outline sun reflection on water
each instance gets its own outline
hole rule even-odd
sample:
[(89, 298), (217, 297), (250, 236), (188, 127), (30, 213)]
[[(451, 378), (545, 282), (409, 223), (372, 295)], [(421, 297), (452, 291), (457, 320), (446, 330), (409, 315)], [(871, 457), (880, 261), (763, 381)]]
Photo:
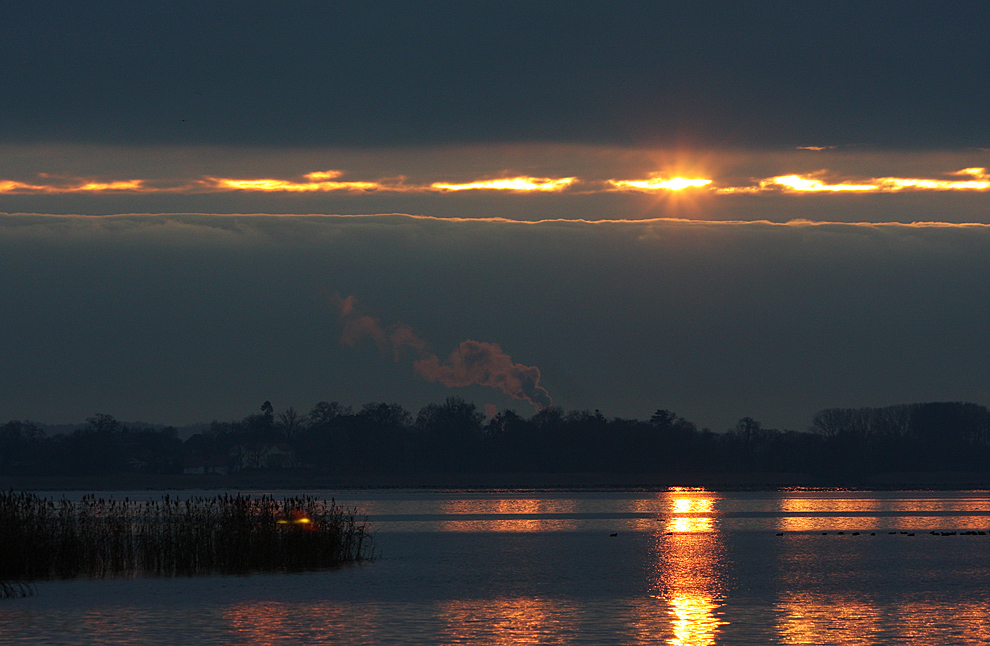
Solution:
[(779, 627), (781, 644), (815, 644), (836, 643), (841, 644), (864, 643), (877, 643), (876, 638), (879, 632), (877, 608), (863, 601), (852, 599), (824, 599), (805, 594), (801, 594), (779, 604), (778, 609), (781, 615)]
[(446, 627), (441, 638), (442, 643), (474, 643), (495, 646), (514, 644), (551, 644), (566, 643), (567, 628), (577, 623), (577, 618), (573, 616), (573, 609), (566, 602), (530, 597), (515, 597), (490, 600), (451, 600), (439, 604), (438, 613), (444, 621)]
[(715, 643), (721, 626), (728, 624), (719, 614), (724, 596), (724, 571), (725, 551), (716, 521), (719, 496), (703, 490), (693, 491), (673, 490), (660, 494), (665, 521), (662, 530), (654, 536), (652, 559), (654, 567), (652, 590), (654, 598), (664, 603), (671, 628), (665, 642), (674, 646), (709, 646)]
[(716, 617), (716, 610), (720, 607), (712, 596), (698, 593), (680, 593), (672, 595), (669, 600), (674, 636), (668, 643), (678, 646), (700, 646), (714, 644), (717, 630), (725, 622)]
[(565, 531), (577, 529), (578, 520), (566, 517), (577, 510), (574, 501), (563, 499), (517, 498), (495, 498), (491, 499), (453, 499), (440, 502), (438, 506), (439, 517), (435, 522), (435, 528), (440, 531), (451, 532), (520, 532)]

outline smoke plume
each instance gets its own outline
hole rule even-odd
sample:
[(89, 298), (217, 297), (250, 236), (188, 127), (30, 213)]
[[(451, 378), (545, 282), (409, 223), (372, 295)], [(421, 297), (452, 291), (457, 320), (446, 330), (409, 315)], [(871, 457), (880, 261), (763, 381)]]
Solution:
[(451, 354), (447, 361), (442, 365), (436, 355), (425, 357), (415, 362), (414, 367), (428, 381), (438, 381), (449, 387), (460, 387), (476, 384), (496, 388), (514, 398), (528, 401), (538, 409), (550, 406), (552, 402), (546, 390), (539, 385), (540, 371), (537, 367), (513, 363), (510, 357), (496, 344), (465, 339)]
[(352, 346), (367, 338), (372, 339), (383, 356), (391, 355), (396, 363), (407, 353), (413, 355), (415, 371), (428, 381), (441, 383), (449, 387), (480, 385), (497, 389), (513, 398), (527, 401), (539, 410), (553, 405), (547, 390), (539, 385), (541, 374), (538, 367), (514, 363), (498, 344), (471, 340), (462, 341), (445, 362), (441, 362), (426, 340), (415, 333), (410, 326), (400, 323), (384, 327), (377, 318), (356, 313), (354, 296), (343, 297), (336, 298), (343, 326), (340, 342)]

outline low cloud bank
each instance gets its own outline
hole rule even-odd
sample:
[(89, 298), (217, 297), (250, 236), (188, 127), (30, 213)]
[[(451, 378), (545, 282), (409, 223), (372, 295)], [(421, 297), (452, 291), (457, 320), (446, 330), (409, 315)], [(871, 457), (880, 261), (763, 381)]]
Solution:
[[(1, 417), (51, 422), (77, 420), (104, 411), (123, 419), (183, 423), (241, 417), (266, 400), (303, 409), (322, 399), (355, 405), (388, 399), (414, 409), (443, 398), (445, 386), (502, 408), (528, 402), (568, 409), (601, 409), (605, 415), (645, 418), (661, 407), (719, 431), (750, 415), (768, 426), (804, 428), (816, 410), (927, 401), (990, 402), (984, 363), (990, 354), (990, 280), (986, 260), (990, 231), (988, 225), (794, 222), (562, 221), (449, 220), (399, 215), (358, 217), (170, 214), (103, 217), (0, 215), (0, 333), (6, 370), (0, 371)], [(356, 346), (371, 341), (386, 361)], [(337, 298), (333, 293), (358, 295), (359, 301)]]

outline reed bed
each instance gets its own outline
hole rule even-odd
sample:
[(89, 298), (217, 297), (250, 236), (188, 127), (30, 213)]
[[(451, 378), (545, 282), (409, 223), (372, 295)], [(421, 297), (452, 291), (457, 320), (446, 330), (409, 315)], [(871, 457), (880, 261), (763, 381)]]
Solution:
[(46, 499), (31, 493), (13, 492), (0, 493), (0, 581), (17, 582), (77, 577), (170, 576), (318, 569), (372, 558), (373, 543), (365, 522), (356, 520), (354, 513), (330, 501), (304, 496), (279, 499), (270, 496), (224, 495), (183, 499), (166, 495), (158, 500), (144, 502), (98, 498), (89, 494), (79, 502)]
[(28, 583), (21, 582), (9, 583), (0, 581), (0, 599), (17, 598), (31, 596), (36, 592), (34, 586)]

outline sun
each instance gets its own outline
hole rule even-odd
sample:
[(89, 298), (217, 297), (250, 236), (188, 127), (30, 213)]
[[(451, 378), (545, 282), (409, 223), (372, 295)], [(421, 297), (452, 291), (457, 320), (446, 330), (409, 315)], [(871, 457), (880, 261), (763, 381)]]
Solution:
[(685, 151), (655, 151), (647, 157), (648, 166), (628, 170), (626, 176), (607, 180), (607, 191), (640, 194), (644, 199), (646, 213), (659, 214), (665, 217), (693, 217), (702, 212), (715, 187), (711, 164), (707, 154)]

